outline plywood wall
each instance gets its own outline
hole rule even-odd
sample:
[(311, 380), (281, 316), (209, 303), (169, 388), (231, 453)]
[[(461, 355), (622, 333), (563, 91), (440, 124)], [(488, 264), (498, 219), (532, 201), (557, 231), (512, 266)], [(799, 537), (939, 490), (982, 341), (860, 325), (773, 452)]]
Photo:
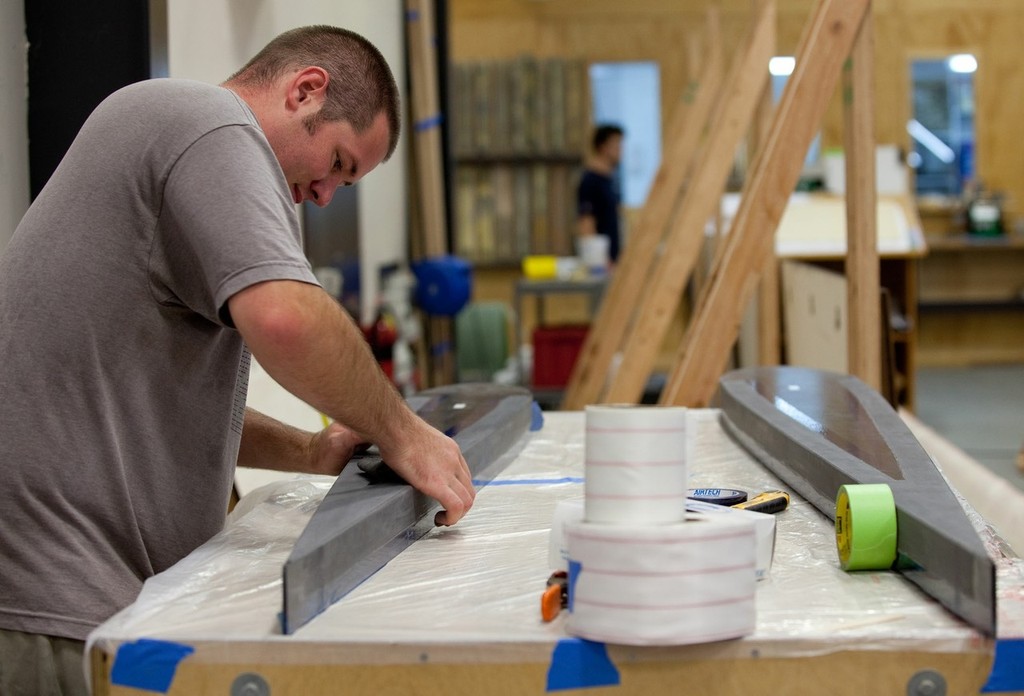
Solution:
[[(977, 167), (981, 178), (988, 186), (1008, 192), (1009, 221), (1024, 224), (1024, 163), (1018, 131), (1024, 108), (1024, 3), (1019, 0), (875, 0), (873, 12), (876, 41), (876, 110), (878, 141), (910, 146), (904, 126), (910, 114), (909, 61), (913, 58), (971, 51), (979, 60), (976, 78)], [(708, 0), (449, 0), (451, 56), (454, 61), (507, 58), (525, 53), (541, 56), (581, 57), (589, 61), (652, 60), (660, 63), (664, 123), (673, 103), (682, 95), (688, 76), (686, 42), (702, 28)], [(805, 23), (815, 4), (814, 0), (778, 0), (778, 45), (780, 53), (793, 54)], [(726, 55), (732, 54), (752, 15), (752, 0), (718, 0), (715, 4), (720, 7)], [(842, 140), (840, 99), (834, 98), (823, 127), (824, 146), (841, 146)]]

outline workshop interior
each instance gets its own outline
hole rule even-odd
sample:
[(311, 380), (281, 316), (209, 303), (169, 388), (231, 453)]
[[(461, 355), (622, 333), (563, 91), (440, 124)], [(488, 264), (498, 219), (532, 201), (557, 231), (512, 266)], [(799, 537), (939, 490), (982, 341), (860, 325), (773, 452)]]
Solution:
[[(470, 474), (476, 498), (465, 517), (450, 527), (434, 523), (443, 506), (392, 471), (376, 446), (358, 450), (337, 477), (237, 467), (221, 531), (145, 582), (137, 599), (88, 633), (82, 665), (91, 694), (603, 694), (1024, 694), (1024, 162), (1018, 132), (1024, 105), (1024, 4), (1016, 0), (296, 0), (100, 0), (88, 3), (3, 0), (0, 23), (0, 258), (94, 108), (124, 86), (164, 77), (220, 85), (277, 35), (300, 26), (333, 25), (361, 34), (379, 50), (399, 85), (401, 130), (394, 153), (354, 185), (339, 187), (324, 207), (309, 199), (294, 205), (308, 271), (357, 326), (379, 369), (415, 415), (456, 442)], [(330, 428), (332, 417), (289, 391), (253, 358), (244, 405), (304, 432)]]

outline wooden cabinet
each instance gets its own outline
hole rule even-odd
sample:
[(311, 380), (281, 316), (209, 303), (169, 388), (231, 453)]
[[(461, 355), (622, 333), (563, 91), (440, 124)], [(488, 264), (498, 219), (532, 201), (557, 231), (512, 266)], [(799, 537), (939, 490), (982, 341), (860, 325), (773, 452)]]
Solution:
[(927, 366), (961, 365), (1012, 362), (1024, 362), (1024, 235), (985, 237), (965, 235), (930, 235), (928, 239), (929, 255), (921, 261), (919, 290), (920, 364)]
[[(792, 268), (783, 267), (784, 343), (785, 363), (845, 372), (847, 361), (847, 340), (845, 263), (843, 259), (801, 257), (799, 261), (830, 273), (820, 274), (800, 272)], [(916, 397), (915, 380), (919, 339), (917, 303), (917, 277), (919, 258), (915, 255), (907, 254), (880, 258), (880, 285), (887, 291), (889, 315), (884, 319), (888, 334), (883, 336), (883, 358), (891, 367), (892, 391), (898, 404), (913, 411)]]
[[(784, 272), (782, 280), (784, 363), (846, 372), (848, 364), (847, 290), (845, 277), (846, 245), (845, 199), (825, 194), (798, 195), (792, 197), (776, 232), (776, 256), (783, 261), (802, 262), (831, 273), (793, 276)], [(888, 330), (882, 337), (882, 357), (891, 369), (892, 395), (899, 404), (913, 410), (915, 401), (915, 375), (919, 340), (918, 325), (918, 263), (927, 252), (916, 210), (910, 197), (882, 195), (878, 199), (877, 222), (880, 286), (888, 293), (889, 313), (883, 319)]]

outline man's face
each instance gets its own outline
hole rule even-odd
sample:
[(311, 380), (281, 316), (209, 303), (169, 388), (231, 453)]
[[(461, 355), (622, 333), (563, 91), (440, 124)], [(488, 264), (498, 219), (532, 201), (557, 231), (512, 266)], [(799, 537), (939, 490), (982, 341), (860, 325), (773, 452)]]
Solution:
[(603, 143), (602, 148), (605, 157), (613, 167), (617, 166), (621, 159), (622, 142), (623, 138), (619, 135), (612, 135)]
[(310, 200), (322, 208), (328, 204), (338, 186), (353, 184), (382, 162), (387, 152), (389, 133), (385, 115), (380, 112), (369, 128), (358, 134), (348, 121), (321, 121), (310, 134), (309, 120), (293, 120), (288, 128), (276, 138), (272, 145), (289, 185), (294, 203)]

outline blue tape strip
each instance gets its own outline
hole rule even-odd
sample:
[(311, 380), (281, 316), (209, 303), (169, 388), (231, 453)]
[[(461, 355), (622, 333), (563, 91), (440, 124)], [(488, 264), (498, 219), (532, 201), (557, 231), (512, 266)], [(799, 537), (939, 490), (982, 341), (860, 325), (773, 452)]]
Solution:
[(541, 479), (514, 479), (483, 481), (475, 478), (472, 482), (475, 486), (480, 486), (484, 485), (495, 486), (530, 485), (567, 484), (580, 484), (584, 482), (584, 478), (580, 477), (561, 477), (563, 478)]
[(988, 681), (982, 689), (982, 693), (1013, 692), (1024, 691), (1024, 639), (996, 640), (994, 662)]
[(442, 123), (443, 117), (440, 113), (432, 116), (422, 119), (414, 124), (414, 130), (417, 132), (421, 132), (438, 126)]
[(116, 686), (122, 686), (164, 693), (169, 689), (180, 661), (194, 652), (194, 648), (184, 644), (148, 639), (142, 639), (121, 645), (117, 652), (111, 673), (111, 683)]
[(547, 677), (547, 691), (554, 691), (595, 687), (615, 686), (620, 684), (619, 672), (608, 656), (605, 644), (574, 638), (565, 638), (556, 643)]
[(406, 17), (407, 21), (417, 21), (420, 17), (420, 13), (418, 9), (411, 9), (406, 12)]
[(572, 612), (574, 607), (575, 587), (582, 567), (581, 562), (569, 559), (568, 564), (567, 593), (567, 610)]
[(534, 400), (531, 404), (531, 417), (530, 432), (535, 432), (540, 430), (543, 428), (544, 422), (543, 412), (539, 404)]

